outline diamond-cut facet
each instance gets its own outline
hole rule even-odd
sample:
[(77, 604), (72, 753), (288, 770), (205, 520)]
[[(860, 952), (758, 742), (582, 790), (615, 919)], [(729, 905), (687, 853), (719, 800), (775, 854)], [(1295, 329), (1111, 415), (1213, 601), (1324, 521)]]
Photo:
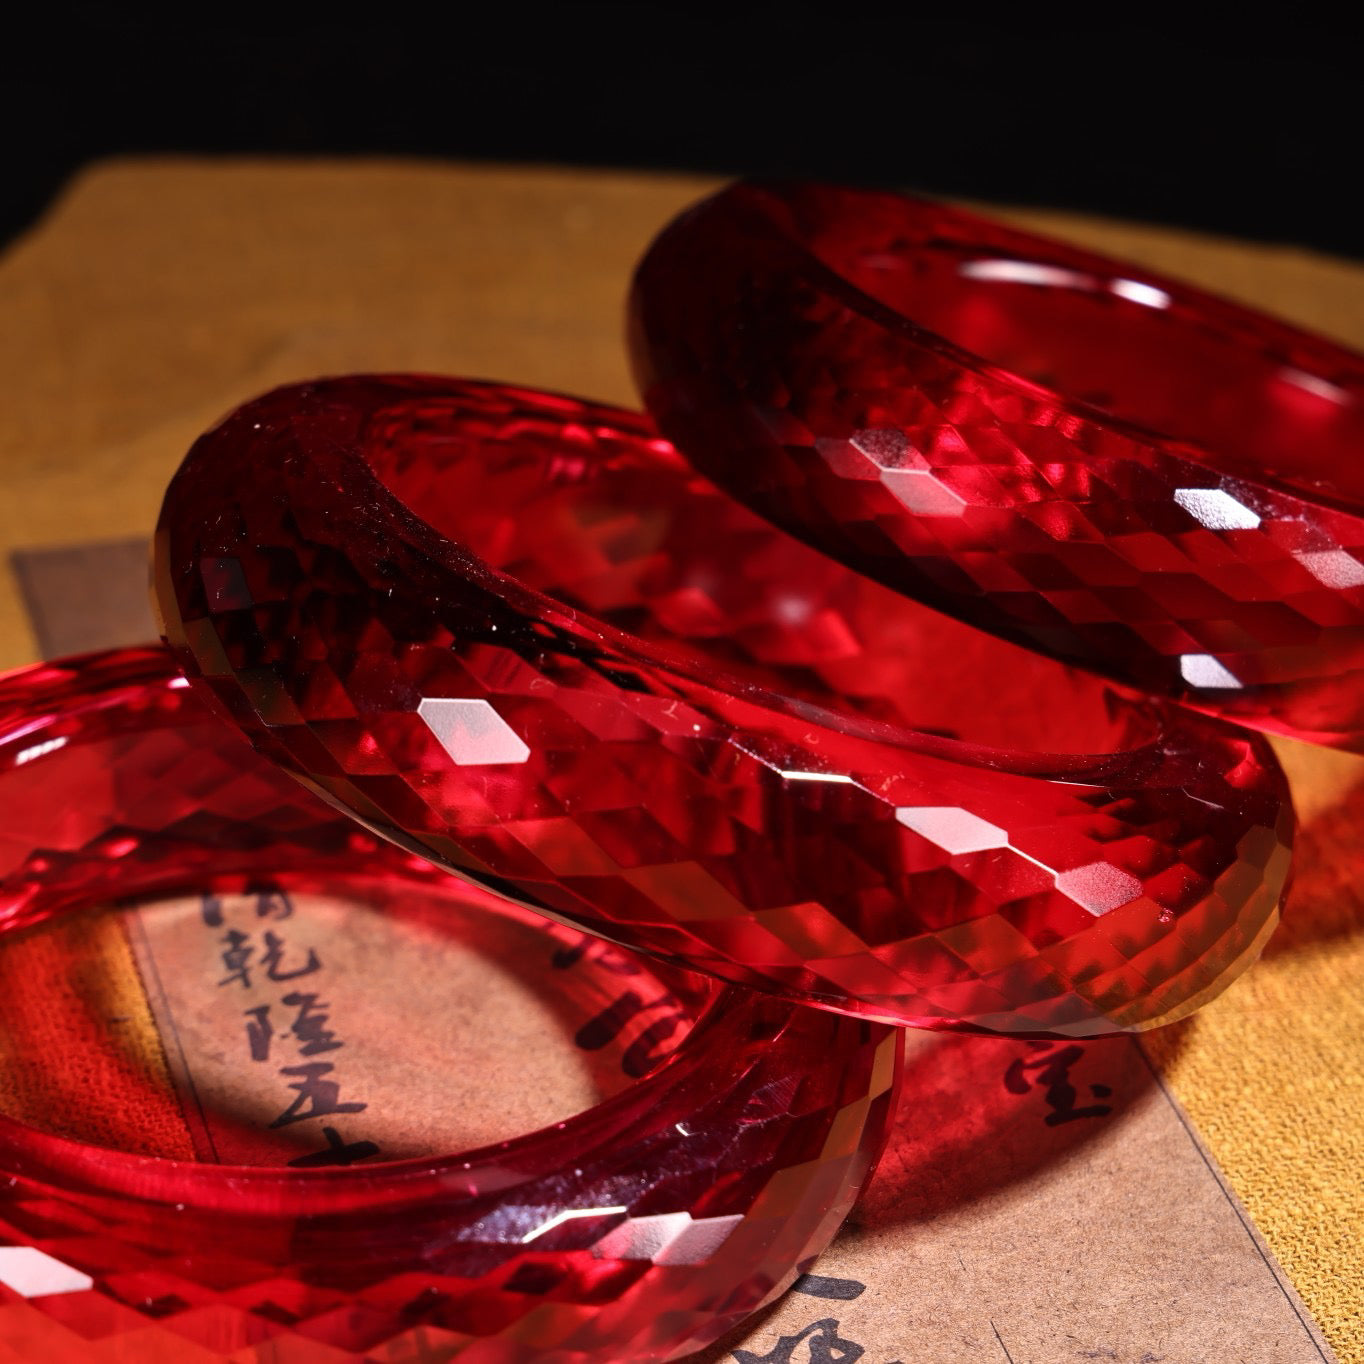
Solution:
[(1096, 862), (1061, 873), (1056, 878), (1057, 889), (1096, 916), (1118, 908), (1138, 898), (1143, 892), (1142, 882), (1136, 877), (1105, 862)]
[(1009, 839), (1006, 831), (959, 807), (915, 807), (897, 809), (896, 816), (899, 822), (949, 852), (955, 854), (975, 852), (1007, 846)]
[(1213, 690), (1240, 689), (1243, 684), (1215, 656), (1205, 653), (1181, 655), (1180, 662), (1181, 675), (1190, 686), (1201, 691)]
[(0, 1284), (25, 1298), (32, 1298), (86, 1291), (94, 1286), (91, 1276), (32, 1246), (0, 1246)]
[(1214, 530), (1254, 529), (1260, 525), (1261, 517), (1224, 489), (1189, 488), (1174, 490), (1174, 501), (1206, 528)]
[(453, 762), (461, 766), (474, 766), (524, 763), (530, 755), (530, 749), (501, 718), (489, 701), (479, 698), (422, 698), (417, 711)]

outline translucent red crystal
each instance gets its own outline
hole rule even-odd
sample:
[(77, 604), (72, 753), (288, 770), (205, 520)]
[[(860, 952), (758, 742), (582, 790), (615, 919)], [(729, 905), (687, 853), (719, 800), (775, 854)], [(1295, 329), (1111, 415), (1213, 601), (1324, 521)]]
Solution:
[(1364, 357), (1164, 278), (950, 208), (889, 194), (803, 184), (733, 186), (686, 213), (660, 235), (639, 268), (632, 299), (632, 346), (638, 381), (660, 426), (707, 475), (770, 519), (879, 581), (988, 630), (1138, 687), (1259, 727), (1343, 747), (1364, 749), (1364, 481), (1357, 464), (1364, 437)]
[[(974, 631), (950, 627), (766, 526), (695, 475), (637, 416), (565, 398), (440, 379), (355, 377), (280, 390), (240, 409), (196, 444), (168, 490), (157, 541), (157, 600), (176, 655), (265, 753), (388, 838), (573, 925), (720, 977), (834, 1009), (923, 1025), (1085, 1035), (1162, 1023), (1198, 1007), (1255, 956), (1276, 920), (1293, 822), (1280, 772), (1263, 740), (1169, 706), (1117, 702), (1104, 711), (1078, 679)], [(1104, 756), (1016, 751), (1022, 745), (1100, 748)], [(1015, 752), (924, 731), (964, 730)]]
[[(54, 1364), (135, 1359), (140, 1364), (333, 1364), (447, 1358), (531, 1364), (625, 1364), (673, 1359), (703, 1346), (781, 1292), (835, 1233), (882, 1144), (893, 1102), (900, 1046), (898, 1031), (692, 982), (701, 1017), (676, 1052), (632, 1087), (554, 1128), (463, 1155), (324, 1170), (200, 1166), (88, 1146), (0, 1118), (0, 1354)], [(185, 686), (162, 650), (123, 652), (23, 670), (0, 679), (0, 922), (7, 933), (62, 911), (159, 890), (229, 889), (264, 873), (292, 889), (374, 881), (479, 901), (490, 914), (521, 912), (366, 835), (253, 754)]]

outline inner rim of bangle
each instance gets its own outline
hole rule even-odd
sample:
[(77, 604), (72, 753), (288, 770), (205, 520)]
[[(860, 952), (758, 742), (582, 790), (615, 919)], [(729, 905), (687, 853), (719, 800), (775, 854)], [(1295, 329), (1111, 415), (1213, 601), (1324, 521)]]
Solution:
[[(0, 1164), (11, 1166), (17, 1156), (27, 1172), (41, 1179), (66, 1179), (80, 1188), (225, 1211), (233, 1206), (232, 1184), (246, 1183), (304, 1203), (346, 1188), (364, 1203), (412, 1195), (417, 1186), (454, 1178), (468, 1183), (470, 1198), (494, 1192), (505, 1164), (552, 1167), (568, 1159), (576, 1136), (639, 1104), (644, 1093), (657, 1093), (675, 1059), (688, 1075), (712, 1048), (703, 1038), (740, 1009), (742, 992), (655, 962), (646, 968), (670, 983), (691, 1017), (687, 1034), (668, 1062), (593, 1106), (556, 1123), (491, 1146), (432, 1157), (416, 1157), (364, 1166), (302, 1170), (265, 1166), (230, 1166), (135, 1154), (50, 1133), (18, 1119), (0, 1114)], [(142, 759), (157, 771), (166, 754), (156, 741), (158, 728), (178, 724), (191, 726), (203, 749), (223, 745), (241, 766), (263, 764), (185, 688), (165, 655), (149, 654), (148, 676), (116, 692), (50, 705), (36, 681), (28, 715), (10, 715), (0, 735), (0, 804), (28, 811), (26, 822), (45, 807), (43, 792), (59, 763), (88, 763), (113, 733), (118, 737), (105, 761), (118, 763), (124, 775)], [(154, 857), (120, 861), (103, 858), (97, 850), (63, 868), (66, 873), (23, 919), (5, 921), (0, 936), (58, 915), (204, 888), (201, 876), (181, 881)], [(224, 851), (216, 865), (217, 877), (258, 876), (265, 869), (358, 886), (399, 876), (393, 852), (386, 867), (359, 860), (352, 870), (320, 855), (315, 865), (297, 857), (287, 866), (267, 847), (247, 852)], [(479, 906), (524, 925), (551, 931), (538, 915), (479, 891)], [(166, 840), (163, 858), (173, 860), (185, 844), (182, 835)], [(302, 802), (310, 798), (281, 775), (281, 792)], [(121, 810), (125, 828), (140, 828), (139, 810)], [(13, 885), (31, 882), (34, 872), (22, 868), (7, 879)], [(446, 882), (441, 873), (418, 878), (427, 889)]]
[(367, 423), (359, 454), (391, 495), (466, 558), (470, 552), (498, 576), (682, 659), (693, 673), (742, 680), (779, 697), (799, 697), (857, 725), (870, 720), (907, 732), (934, 734), (1009, 752), (1109, 754), (1139, 745), (1150, 736), (1151, 724), (1113, 709), (1107, 684), (901, 598), (770, 525), (703, 480), (634, 414), (583, 405), (571, 420), (548, 399), (516, 394), (514, 415), (498, 390), (452, 382), (421, 397), (386, 406)]
[[(1158, 276), (1055, 243), (985, 223), (973, 242), (971, 215), (887, 196), (867, 196), (865, 213), (846, 204), (806, 218), (806, 247), (817, 260), (861, 293), (976, 360), (980, 369), (1002, 372), (1077, 414), (1114, 421), (1152, 444), (1172, 442), (1219, 473), (1281, 484), (1312, 499), (1324, 496), (1364, 505), (1364, 467), (1356, 456), (1364, 441), (1364, 359), (1339, 346)], [(934, 219), (945, 219), (948, 230), (936, 231)]]

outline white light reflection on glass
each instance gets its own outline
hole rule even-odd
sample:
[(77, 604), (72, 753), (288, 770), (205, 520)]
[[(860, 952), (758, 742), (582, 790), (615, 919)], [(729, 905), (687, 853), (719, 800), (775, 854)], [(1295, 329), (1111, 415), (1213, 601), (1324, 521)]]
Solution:
[(1338, 590), (1364, 585), (1364, 565), (1344, 550), (1302, 551), (1294, 556), (1315, 577), (1325, 585)]
[(1039, 263), (1006, 259), (987, 259), (964, 262), (957, 271), (961, 277), (994, 282), (1005, 282), (1093, 290), (1098, 283), (1092, 276), (1071, 270)]
[(1184, 654), (1180, 658), (1181, 675), (1193, 687), (1217, 689), (1241, 689), (1244, 685), (1218, 659), (1209, 654)]
[(1205, 527), (1213, 530), (1252, 529), (1260, 525), (1262, 517), (1222, 489), (1188, 488), (1174, 491), (1174, 501)]
[(422, 698), (416, 712), (454, 762), (460, 766), (512, 764), (526, 763), (530, 756), (530, 749), (487, 700), (475, 698)]
[(1352, 396), (1347, 390), (1326, 379), (1292, 367), (1285, 367), (1278, 372), (1281, 380), (1315, 396), (1342, 406), (1350, 403)]
[(58, 750), (66, 745), (68, 741), (67, 737), (63, 736), (47, 740), (20, 751), (15, 757), (15, 766), (19, 766)]
[(1113, 294), (1143, 306), (1156, 309), (1168, 309), (1172, 302), (1171, 296), (1163, 290), (1143, 282), (1125, 279), (1118, 279), (1110, 282), (1109, 289)]
[(627, 1207), (623, 1205), (616, 1205), (607, 1207), (563, 1210), (529, 1232), (521, 1238), (521, 1244), (527, 1244), (566, 1222), (588, 1218), (595, 1218), (623, 1214), (627, 1212)]
[(809, 781), (842, 784), (854, 784), (853, 778), (849, 775), (793, 770), (783, 770), (779, 772), (783, 779), (790, 781)]

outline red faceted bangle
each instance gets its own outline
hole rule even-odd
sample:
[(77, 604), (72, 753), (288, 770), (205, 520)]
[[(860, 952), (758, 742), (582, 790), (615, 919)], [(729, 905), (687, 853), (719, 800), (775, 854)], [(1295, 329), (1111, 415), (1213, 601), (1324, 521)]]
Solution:
[[(305, 1361), (400, 1356), (429, 1349), (515, 1364), (631, 1364), (675, 1359), (707, 1344), (780, 1293), (834, 1235), (887, 1133), (899, 1068), (900, 1033), (874, 1024), (792, 1007), (745, 992), (716, 990), (695, 979), (686, 987), (699, 1019), (674, 1053), (632, 1087), (555, 1127), (464, 1155), (325, 1169), (222, 1167), (147, 1157), (80, 1143), (0, 1117), (0, 1279), (30, 1299), (23, 1322), (26, 1357), (85, 1364), (93, 1340), (130, 1332), (137, 1359), (197, 1348), (196, 1358)], [(340, 890), (379, 882), (398, 895), (432, 894), (497, 913), (543, 921), (444, 875), (359, 830), (253, 754), (189, 690), (162, 649), (124, 651), (22, 670), (0, 678), (0, 921), (7, 932), (69, 910), (162, 892), (228, 890), (264, 873), (290, 890)], [(0, 1308), (15, 1321), (9, 1287)]]
[(1356, 470), (1364, 439), (1364, 359), (1320, 338), (1141, 270), (936, 204), (831, 186), (739, 184), (684, 214), (655, 241), (638, 272), (632, 299), (632, 350), (641, 387), (660, 426), (707, 474), (764, 515), (875, 579), (992, 632), (1135, 686), (1262, 729), (1364, 750), (1364, 477)]
[[(696, 476), (637, 416), (565, 398), (444, 379), (355, 377), (280, 390), (240, 409), (195, 445), (168, 490), (157, 539), (157, 593), (168, 639), (258, 747), (330, 800), (399, 843), (566, 922), (691, 968), (823, 1007), (914, 1025), (1085, 1035), (1152, 1026), (1197, 1008), (1254, 957), (1276, 921), (1293, 822), (1280, 772), (1263, 740), (1171, 706), (1102, 702), (1101, 687), (915, 607), (770, 528)], [(1003, 737), (1066, 748), (1061, 754), (1002, 750)], [(969, 726), (985, 744), (924, 732)]]

